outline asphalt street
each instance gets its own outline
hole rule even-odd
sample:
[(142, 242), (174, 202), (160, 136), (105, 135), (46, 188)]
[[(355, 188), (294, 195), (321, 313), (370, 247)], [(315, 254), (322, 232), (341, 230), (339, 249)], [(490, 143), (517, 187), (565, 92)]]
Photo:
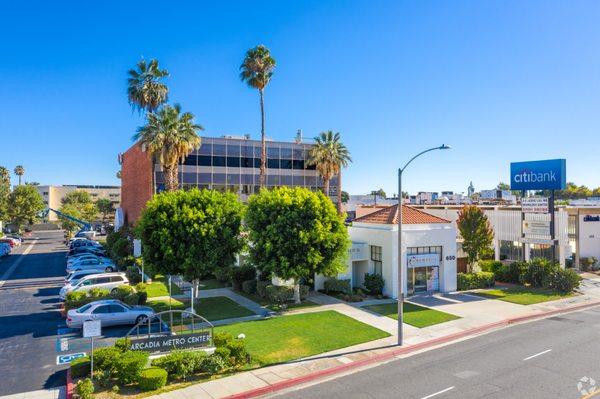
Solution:
[(434, 399), (469, 398), (575, 398), (590, 397), (594, 381), (600, 392), (600, 307), (559, 316), (507, 328), (440, 348), (390, 362), (302, 389), (277, 395), (287, 398), (407, 398)]
[[(4, 395), (58, 387), (65, 384), (65, 366), (56, 366), (56, 343), (58, 328), (65, 321), (60, 317), (58, 293), (64, 279), (65, 271), (65, 249), (62, 232), (39, 232), (30, 237), (8, 257), (0, 259), (0, 395)], [(29, 253), (23, 254), (31, 246)]]

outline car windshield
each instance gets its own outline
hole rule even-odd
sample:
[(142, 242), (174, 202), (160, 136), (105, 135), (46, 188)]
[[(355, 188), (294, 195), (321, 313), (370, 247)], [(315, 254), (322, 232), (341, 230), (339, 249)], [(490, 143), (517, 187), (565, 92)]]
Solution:
[(76, 313), (84, 313), (91, 308), (92, 304), (87, 304), (77, 309)]

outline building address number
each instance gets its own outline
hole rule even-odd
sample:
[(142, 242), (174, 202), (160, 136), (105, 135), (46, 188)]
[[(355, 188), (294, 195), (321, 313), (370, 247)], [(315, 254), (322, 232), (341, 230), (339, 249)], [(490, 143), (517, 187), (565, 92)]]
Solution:
[(457, 259), (456, 258), (456, 256), (450, 255), (446, 256), (445, 259), (449, 261)]

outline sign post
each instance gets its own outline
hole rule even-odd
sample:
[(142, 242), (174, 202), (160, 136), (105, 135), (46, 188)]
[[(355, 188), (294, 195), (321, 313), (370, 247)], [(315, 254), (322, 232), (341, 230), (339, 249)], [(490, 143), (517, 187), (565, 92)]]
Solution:
[(91, 350), (90, 371), (90, 376), (93, 380), (94, 360), (94, 337), (98, 337), (101, 336), (101, 320), (90, 320), (88, 321), (84, 321), (83, 326), (83, 338), (90, 338), (91, 342)]
[[(133, 250), (133, 254), (135, 258), (140, 258), (142, 253), (141, 239), (134, 239), (133, 242), (134, 246)], [(143, 259), (141, 263), (142, 265), (142, 271), (141, 269), (142, 277), (142, 283), (144, 283), (144, 268)]]

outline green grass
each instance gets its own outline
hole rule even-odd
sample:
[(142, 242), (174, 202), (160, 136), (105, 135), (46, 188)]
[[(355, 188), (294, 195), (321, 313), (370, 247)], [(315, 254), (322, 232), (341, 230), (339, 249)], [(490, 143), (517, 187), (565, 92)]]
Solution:
[(358, 344), (386, 337), (390, 334), (334, 311), (317, 312), (276, 317), (264, 320), (239, 323), (215, 328), (215, 332), (225, 331), (231, 333), (234, 337), (243, 332), (246, 336), (247, 348), (257, 363), (264, 365), (288, 361)]
[(206, 290), (222, 288), (227, 287), (227, 284), (219, 281), (220, 280), (214, 279), (209, 279), (205, 280), (200, 280), (199, 284), (200, 286), (200, 290)]
[[(152, 279), (152, 283), (148, 284), (147, 285), (148, 298), (152, 298), (164, 296), (169, 296), (168, 282), (167, 278), (161, 275), (157, 275)], [(172, 295), (178, 295), (182, 293), (182, 291), (177, 285), (172, 283), (171, 286), (171, 291)]]
[(282, 309), (279, 305), (275, 304), (271, 304), (267, 306), (266, 307), (271, 310), (276, 311), (287, 311), (305, 308), (316, 307), (320, 306), (320, 305), (314, 302), (307, 300), (306, 300), (298, 304), (293, 303), (287, 304), (286, 308)]
[[(234, 301), (226, 297), (212, 297), (210, 298), (204, 298), (195, 301), (195, 308), (197, 313), (210, 321), (222, 320), (232, 318), (256, 315), (252, 311), (238, 304)], [(158, 312), (169, 310), (169, 299), (149, 299), (146, 304)], [(175, 299), (171, 299), (171, 308), (174, 310), (182, 310), (189, 307), (189, 301), (180, 301)], [(180, 320), (177, 316), (174, 320)]]
[(512, 287), (505, 289), (495, 289), (482, 291), (470, 292), (473, 294), (487, 298), (500, 300), (512, 303), (524, 305), (529, 305), (566, 298), (575, 295), (572, 293), (562, 293), (547, 289), (520, 286), (518, 287)]
[[(454, 320), (461, 318), (455, 315), (431, 309), (410, 303), (405, 302), (403, 307), (404, 313), (404, 323), (411, 325), (418, 328), (422, 328)], [(390, 304), (385, 304), (366, 306), (364, 308), (374, 312), (398, 320), (397, 312), (398, 308), (396, 303), (388, 303)]]

